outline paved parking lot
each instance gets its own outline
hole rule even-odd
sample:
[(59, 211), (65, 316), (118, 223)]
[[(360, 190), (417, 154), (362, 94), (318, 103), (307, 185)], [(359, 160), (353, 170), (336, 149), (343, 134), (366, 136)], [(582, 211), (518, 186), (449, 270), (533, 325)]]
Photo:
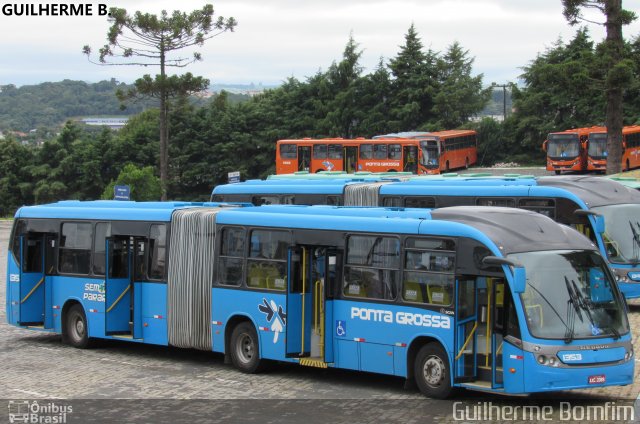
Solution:
[[(85, 400), (69, 419), (83, 417), (83, 421), (93, 419), (93, 413), (105, 415), (105, 407), (112, 414), (119, 411), (127, 418), (132, 418), (130, 411), (150, 402), (148, 412), (156, 415), (153, 422), (165, 422), (173, 414), (188, 418), (189, 423), (211, 417), (210, 413), (233, 420), (239, 417), (246, 421), (267, 422), (299, 422), (302, 416), (307, 422), (325, 422), (330, 418), (337, 422), (369, 422), (387, 417), (389, 421), (415, 422), (452, 421), (452, 401), (437, 401), (424, 398), (417, 390), (404, 390), (402, 379), (378, 375), (331, 369), (318, 369), (279, 364), (269, 371), (258, 375), (246, 375), (225, 364), (221, 355), (205, 352), (110, 341), (90, 350), (78, 350), (62, 344), (59, 336), (20, 329), (7, 325), (5, 307), (6, 258), (10, 221), (0, 221), (0, 360), (3, 366), (0, 375), (0, 398), (8, 400)], [(564, 392), (552, 395), (554, 399), (571, 399), (600, 404), (620, 400), (635, 401), (640, 392), (639, 365), (637, 358), (635, 385), (625, 387), (605, 388), (580, 392)], [(640, 350), (640, 305), (632, 305), (630, 315), (634, 336), (636, 357)], [(480, 402), (480, 395), (465, 391), (460, 397), (470, 403)], [(153, 401), (121, 401), (109, 403), (108, 399), (157, 399)], [(487, 399), (495, 403), (510, 402), (503, 397), (495, 396)], [(256, 405), (262, 405), (266, 412), (262, 415), (256, 413)], [(332, 414), (337, 411), (344, 420), (336, 420)], [(179, 403), (188, 399), (197, 400), (185, 404)], [(539, 402), (536, 396), (526, 402)], [(0, 409), (0, 421), (5, 416)], [(146, 423), (151, 415), (144, 415)]]

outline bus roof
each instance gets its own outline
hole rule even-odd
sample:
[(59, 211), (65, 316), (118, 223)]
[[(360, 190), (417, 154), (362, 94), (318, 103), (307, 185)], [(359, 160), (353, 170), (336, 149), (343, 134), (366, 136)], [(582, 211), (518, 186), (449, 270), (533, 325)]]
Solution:
[(72, 200), (40, 205), (22, 207), (15, 213), (15, 218), (47, 218), (70, 219), (93, 219), (139, 221), (170, 221), (172, 213), (176, 210), (197, 207), (213, 207), (246, 206), (239, 204), (218, 203), (208, 202), (145, 202), (105, 200), (93, 201), (82, 201)]
[(615, 204), (636, 203), (640, 203), (640, 193), (634, 190), (628, 188), (616, 181), (606, 178), (590, 176), (562, 176), (558, 177), (550, 176), (537, 179), (537, 186), (560, 188), (569, 191), (586, 203), (587, 207), (594, 207)]

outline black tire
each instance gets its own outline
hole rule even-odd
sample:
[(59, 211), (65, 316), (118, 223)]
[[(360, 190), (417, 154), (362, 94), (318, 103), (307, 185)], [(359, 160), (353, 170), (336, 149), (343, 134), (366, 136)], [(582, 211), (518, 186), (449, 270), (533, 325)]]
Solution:
[(445, 168), (445, 173), (449, 173), (450, 171), (449, 161), (446, 161)]
[(630, 165), (630, 163), (628, 159), (626, 161), (626, 170), (624, 171), (629, 171), (631, 170)]
[(414, 365), (414, 374), (416, 383), (423, 394), (431, 398), (440, 399), (445, 399), (452, 393), (450, 369), (448, 356), (439, 343), (429, 343), (422, 347), (418, 353)]
[(558, 175), (562, 174), (561, 173), (561, 171), (557, 170), (555, 170), (555, 174)]
[(231, 336), (229, 348), (232, 364), (240, 371), (246, 373), (255, 373), (262, 370), (262, 362), (259, 352), (259, 340), (254, 326), (250, 323), (246, 322), (242, 322), (234, 328)]
[(75, 304), (68, 311), (65, 318), (65, 325), (64, 329), (63, 340), (70, 345), (77, 348), (82, 349), (90, 347), (90, 343), (91, 341), (88, 335), (88, 327), (86, 317), (83, 308), (80, 304)]

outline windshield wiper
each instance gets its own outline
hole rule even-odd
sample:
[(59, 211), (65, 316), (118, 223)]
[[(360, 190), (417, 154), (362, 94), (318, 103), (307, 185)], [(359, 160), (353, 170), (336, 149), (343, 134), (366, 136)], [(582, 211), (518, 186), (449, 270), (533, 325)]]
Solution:
[(548, 299), (534, 286), (532, 284), (528, 284), (528, 288), (529, 287), (535, 291), (546, 303), (550, 308), (556, 315), (560, 321), (567, 329), (567, 331), (572, 331), (567, 324), (562, 318), (558, 311), (556, 309)]
[(564, 276), (565, 283), (569, 298), (567, 301), (567, 319), (568, 325), (566, 325), (567, 329), (564, 340), (567, 344), (572, 342), (575, 334), (575, 317), (577, 313), (581, 321), (583, 321), (582, 315), (576, 299), (572, 288), (567, 277)]
[(632, 261), (632, 265), (638, 265), (640, 262), (640, 236), (639, 232), (635, 229), (633, 223), (629, 219), (629, 224), (631, 229), (633, 240), (634, 240), (633, 251), (632, 255), (633, 255)]

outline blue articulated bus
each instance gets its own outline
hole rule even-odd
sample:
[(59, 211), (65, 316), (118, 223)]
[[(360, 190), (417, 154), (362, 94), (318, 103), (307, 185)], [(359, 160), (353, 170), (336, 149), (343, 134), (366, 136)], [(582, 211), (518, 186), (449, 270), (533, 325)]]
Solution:
[(88, 347), (93, 339), (115, 339), (220, 352), (241, 372), (258, 372), (268, 360), (296, 363), (303, 366), (334, 367), (399, 376), (415, 381), (425, 395), (443, 399), (456, 387), (511, 394), (630, 384), (633, 380), (634, 358), (625, 305), (612, 274), (593, 243), (578, 232), (537, 213), (512, 208), (456, 207), (437, 209), (371, 208), (320, 206), (225, 206), (221, 204), (98, 202), (68, 202), (20, 208), (16, 214), (10, 242), (7, 282), (7, 315), (10, 325), (61, 334), (64, 341), (78, 348)]
[(546, 215), (561, 223), (572, 226), (590, 238), (599, 248), (614, 272), (623, 294), (629, 299), (640, 297), (640, 193), (607, 178), (587, 176), (562, 176), (541, 178), (527, 177), (475, 177), (417, 177), (408, 181), (369, 181), (341, 179), (337, 180), (307, 181), (301, 177), (297, 179), (256, 181), (218, 186), (213, 190), (212, 199), (216, 201), (241, 201), (256, 204), (327, 204), (336, 205), (435, 208), (464, 205), (515, 207), (535, 211)]

